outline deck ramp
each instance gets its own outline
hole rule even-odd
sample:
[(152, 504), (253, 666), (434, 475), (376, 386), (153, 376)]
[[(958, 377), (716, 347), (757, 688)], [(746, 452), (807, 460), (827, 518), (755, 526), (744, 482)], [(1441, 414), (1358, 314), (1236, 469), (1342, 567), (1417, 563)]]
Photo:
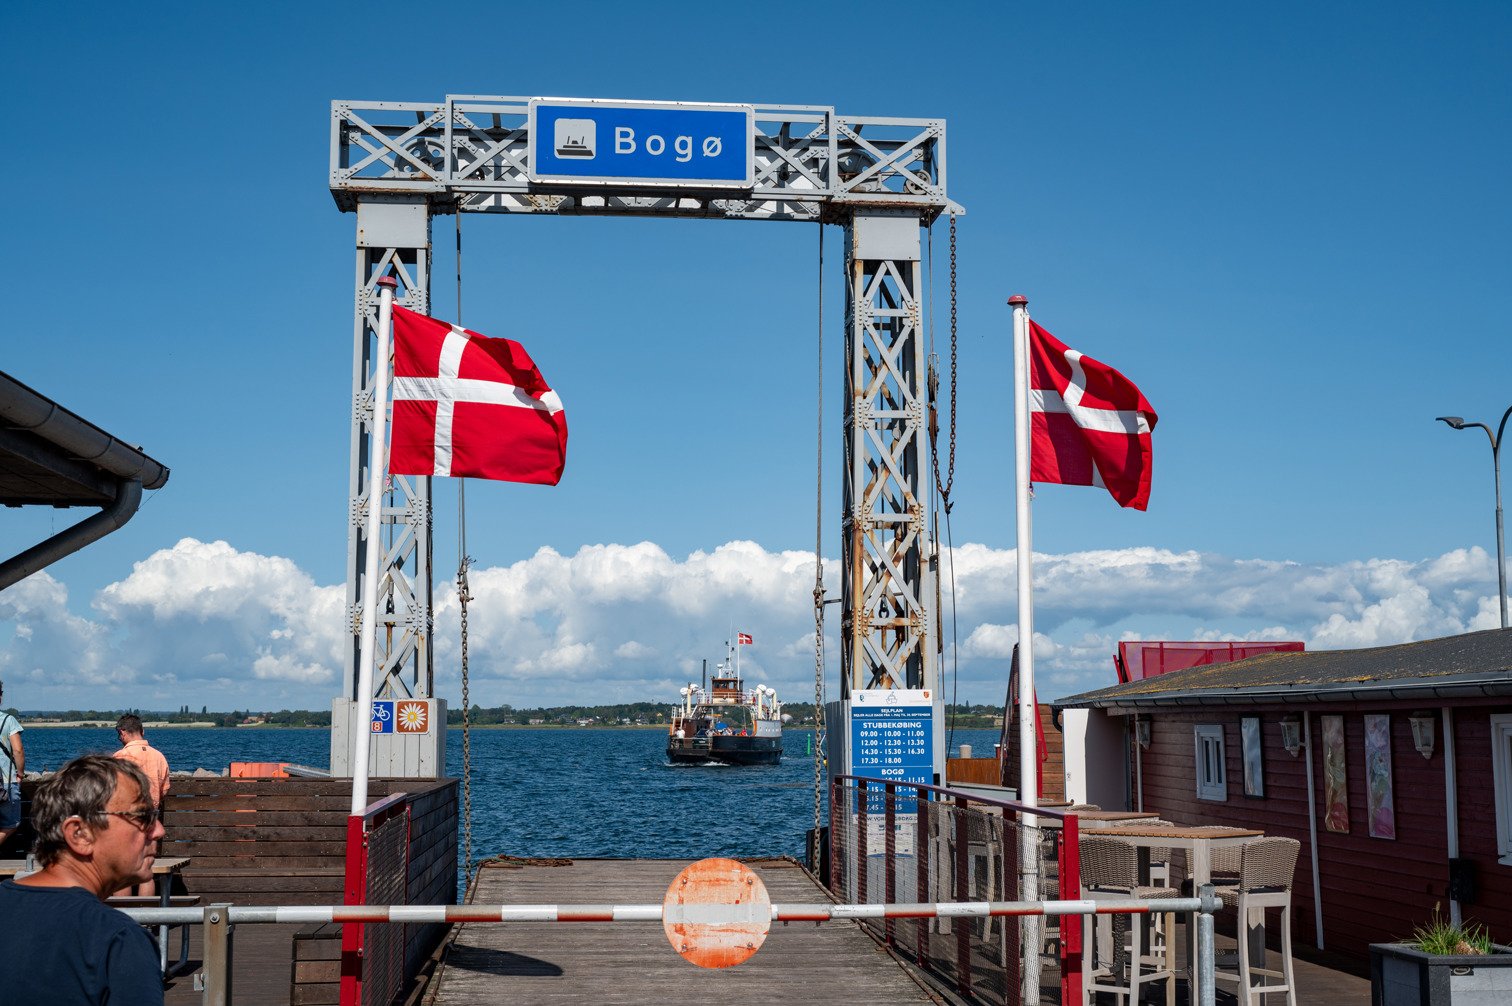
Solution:
[[(853, 923), (775, 923), (760, 952), (736, 968), (714, 971), (693, 966), (674, 953), (658, 923), (549, 923), (463, 925), (436, 987), (426, 993), (449, 1006), (508, 1003), (520, 1006), (586, 1001), (605, 1006), (683, 1002), (728, 1002), (756, 1006), (822, 1001), (831, 1006), (915, 1003), (928, 998), (906, 971)], [(474, 902), (480, 904), (548, 904), (661, 903), (668, 886), (690, 860), (575, 860), (565, 865), (481, 869)], [(789, 860), (748, 862), (760, 876), (773, 903), (815, 903), (827, 900), (823, 890)]]

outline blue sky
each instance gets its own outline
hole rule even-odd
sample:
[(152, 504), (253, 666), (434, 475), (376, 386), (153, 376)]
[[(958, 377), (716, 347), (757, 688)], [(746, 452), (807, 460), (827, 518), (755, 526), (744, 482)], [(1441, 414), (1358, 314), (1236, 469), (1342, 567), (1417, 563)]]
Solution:
[[(376, 3), (356, 16), (350, 7), (32, 6), (9, 16), (0, 73), (23, 128), (5, 166), (1, 368), (146, 449), (174, 471), (129, 527), (0, 597), (0, 664), (13, 702), (28, 705), (324, 705), (331, 693), (328, 625), (294, 626), (289, 611), (314, 611), (344, 577), (353, 228), (325, 188), (330, 100), (441, 100), (448, 92), (833, 105), (844, 113), (947, 118), (951, 196), (968, 210), (959, 223), (961, 407), (954, 541), (984, 548), (979, 575), (996, 584), (1013, 549), (1007, 296), (1026, 294), (1034, 318), (1067, 343), (1131, 376), (1159, 412), (1150, 511), (1122, 511), (1093, 489), (1043, 486), (1036, 504), (1036, 550), (1082, 572), (1081, 587), (1041, 599), (1053, 692), (1103, 683), (1117, 637), (1284, 632), (1317, 645), (1363, 645), (1481, 627), (1495, 595), (1489, 450), (1479, 431), (1454, 433), (1432, 419), (1447, 412), (1492, 422), (1512, 401), (1507, 309), (1509, 90), (1502, 45), (1512, 14), (1498, 5), (1065, 6), (981, 4), (927, 12), (916, 5), (813, 5), (781, 21), (705, 5), (555, 5), (546, 13)], [(717, 657), (732, 619), (763, 633), (748, 657), (775, 683), (802, 682), (806, 603), (794, 553), (813, 550), (817, 232), (807, 224), (464, 217), (464, 323), (524, 342), (565, 401), (572, 435), (566, 477), (558, 488), (473, 484), (469, 550), (500, 579), (496, 663), (481, 670), (483, 702), (570, 701), (590, 693), (659, 698), (697, 656)], [(962, 697), (999, 702), (1012, 596), (966, 581), (962, 598)], [(842, 311), (838, 229), (827, 228), (825, 404), (831, 462), (837, 445)], [(548, 603), (532, 576), (594, 577), (592, 554), (658, 568), (657, 583), (604, 598), (576, 588)], [(14, 553), (81, 514), (7, 510), (0, 536)], [(731, 584), (693, 608), (670, 599), (703, 568), (697, 555), (729, 559)], [(433, 306), (455, 316), (451, 218), (437, 218)], [(454, 487), (437, 487), (438, 580), (455, 564)], [(250, 656), (278, 632), (320, 637), (307, 651), (264, 653), (285, 669), (257, 677)], [(944, 223), (934, 232), (936, 337), (943, 351), (949, 302)], [(826, 480), (826, 513), (837, 513), (838, 471)], [(1133, 564), (1149, 572), (1127, 584), (1107, 572)], [(838, 556), (838, 520), (830, 523), (824, 553)]]

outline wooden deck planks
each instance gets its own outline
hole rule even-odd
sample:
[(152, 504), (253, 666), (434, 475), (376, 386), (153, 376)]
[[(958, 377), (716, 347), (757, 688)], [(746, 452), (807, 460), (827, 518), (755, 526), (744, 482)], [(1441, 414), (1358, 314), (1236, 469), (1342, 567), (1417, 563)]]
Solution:
[[(738, 968), (715, 971), (696, 968), (675, 954), (657, 923), (521, 923), (463, 926), (439, 979), (438, 1000), (452, 1006), (501, 1003), (523, 1005), (586, 1001), (605, 1006), (713, 1000), (721, 996), (748, 1006), (822, 1000), (834, 1006), (925, 1001), (928, 997), (904, 970), (852, 923), (774, 925), (761, 951)], [(574, 860), (572, 866), (482, 870), (474, 902), (487, 904), (660, 903), (668, 886), (688, 861), (656, 860)], [(801, 869), (779, 862), (752, 863), (775, 903), (814, 903), (828, 899)]]

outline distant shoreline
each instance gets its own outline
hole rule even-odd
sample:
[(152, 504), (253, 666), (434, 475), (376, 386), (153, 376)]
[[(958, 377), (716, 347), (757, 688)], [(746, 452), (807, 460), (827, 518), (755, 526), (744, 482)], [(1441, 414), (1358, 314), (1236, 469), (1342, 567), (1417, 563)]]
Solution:
[[(471, 730), (531, 730), (552, 729), (575, 730), (611, 729), (620, 730), (659, 730), (665, 732), (670, 728), (665, 724), (595, 724), (586, 726), (558, 724), (470, 724)], [(273, 724), (243, 724), (232, 727), (222, 727), (219, 723), (207, 722), (185, 723), (144, 722), (143, 730), (192, 729), (237, 729), (242, 730), (273, 729), (330, 730), (329, 725), (308, 725), (300, 726)], [(100, 721), (61, 721), (30, 722), (23, 719), (19, 722), (23, 729), (76, 728), (114, 729), (115, 723)], [(785, 730), (813, 730), (813, 724), (786, 725)], [(461, 724), (448, 724), (448, 730), (461, 730)]]

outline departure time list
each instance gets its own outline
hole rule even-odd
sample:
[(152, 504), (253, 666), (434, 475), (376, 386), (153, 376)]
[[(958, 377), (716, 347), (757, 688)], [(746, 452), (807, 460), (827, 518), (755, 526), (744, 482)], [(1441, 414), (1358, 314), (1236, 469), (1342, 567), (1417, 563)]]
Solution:
[[(852, 771), (854, 775), (898, 781), (929, 784), (933, 782), (932, 734), (932, 705), (903, 705), (866, 708), (853, 704), (851, 714)], [(867, 803), (878, 805), (873, 810), (881, 810), (882, 794), (874, 791)], [(906, 809), (900, 800), (899, 812), (910, 813), (915, 810), (911, 798)], [(909, 798), (914, 795), (912, 791), (906, 791)]]

